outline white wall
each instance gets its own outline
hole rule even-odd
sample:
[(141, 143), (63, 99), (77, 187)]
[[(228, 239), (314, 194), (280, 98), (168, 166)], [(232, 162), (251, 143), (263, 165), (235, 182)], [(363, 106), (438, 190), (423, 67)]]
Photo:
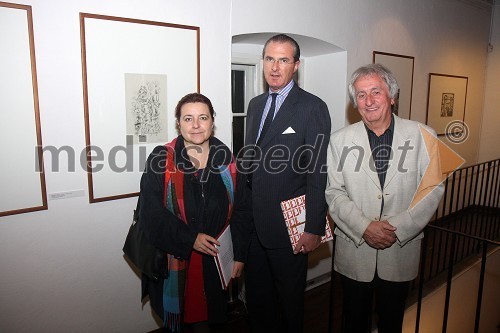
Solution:
[[(485, 48), (489, 24), (489, 12), (460, 1), (434, 0), (410, 1), (386, 0), (374, 1), (278, 0), (271, 3), (261, 0), (249, 2), (224, 0), (183, 0), (105, 1), (23, 0), (23, 4), (33, 5), (33, 14), (43, 145), (59, 147), (69, 145), (79, 152), (85, 146), (81, 69), (79, 12), (83, 12), (201, 26), (201, 91), (211, 98), (217, 112), (217, 136), (230, 144), (230, 79), (231, 37), (239, 34), (274, 31), (294, 33), (326, 41), (347, 51), (347, 69), (340, 68), (338, 75), (347, 76), (359, 65), (371, 62), (373, 50), (403, 54), (415, 56), (415, 77), (413, 95), (412, 118), (423, 121), (425, 117), (428, 73), (432, 72), (468, 76), (470, 92), (467, 101), (466, 120), (471, 128), (471, 138), (458, 149), (470, 164), (475, 162), (478, 149), (479, 127), (486, 58)], [(150, 314), (149, 305), (141, 309), (140, 299), (140, 282), (123, 259), (121, 250), (135, 203), (134, 198), (89, 204), (87, 197), (87, 175), (81, 170), (71, 173), (64, 168), (59, 172), (50, 172), (51, 162), (45, 160), (48, 194), (71, 190), (85, 190), (85, 197), (49, 201), (49, 210), (0, 218), (0, 262), (2, 270), (0, 288), (0, 332), (145, 332), (157, 327)], [(344, 100), (344, 110), (335, 110), (335, 128), (339, 128), (348, 100), (345, 90), (323, 88), (318, 94), (333, 94), (333, 101)]]
[[(332, 132), (341, 128), (345, 125), (345, 116), (344, 112), (345, 96), (341, 94), (334, 94), (335, 91), (346, 91), (346, 64), (347, 52), (336, 52), (317, 56), (306, 59), (304, 69), (304, 88), (308, 91), (322, 98), (328, 106), (331, 117), (332, 125)], [(317, 283), (327, 282), (329, 280), (322, 278), (324, 274), (331, 271), (331, 255), (333, 252), (333, 242), (328, 242), (309, 255), (309, 265), (307, 275), (307, 279), (312, 286), (316, 286)], [(319, 281), (312, 279), (317, 279), (319, 276)]]
[[(151, 316), (149, 304), (142, 309), (140, 298), (140, 281), (122, 257), (122, 246), (129, 227), (136, 198), (125, 199), (92, 204), (88, 204), (87, 175), (79, 166), (72, 174), (64, 166), (61, 173), (51, 172), (51, 162), (46, 160), (47, 193), (52, 193), (70, 190), (84, 190), (86, 196), (48, 202), (49, 210), (0, 218), (0, 261), (1, 267), (0, 300), (0, 332), (145, 332), (158, 327)], [(200, 27), (201, 58), (201, 92), (210, 97), (217, 112), (216, 125), (223, 130), (217, 135), (224, 141), (229, 143), (230, 111), (230, 1), (193, 0), (189, 1), (159, 0), (131, 1), (106, 1), (24, 0), (20, 3), (32, 6), (33, 16), (43, 144), (57, 147), (68, 145), (80, 152), (85, 144), (79, 12), (83, 12), (198, 26)], [(174, 119), (172, 109), (168, 119)], [(171, 52), (176, 52), (174, 44)]]
[(500, 74), (500, 4), (496, 4), (494, 14), (494, 20), (491, 32), (491, 43), (494, 49), (488, 55), (486, 80), (485, 91), (485, 99), (481, 131), (481, 135), (479, 155), (479, 161), (483, 162), (500, 158), (499, 132), (500, 116), (500, 112), (499, 108), (500, 102), (500, 82), (499, 78)]
[(347, 52), (337, 52), (308, 58), (305, 63), (304, 76), (305, 74), (304, 86), (306, 90), (322, 98), (328, 106), (330, 112), (332, 124), (332, 132), (341, 128), (345, 125), (345, 115), (344, 111), (345, 99), (345, 95), (334, 93), (337, 91), (345, 91), (347, 86), (346, 82), (347, 78), (346, 68), (347, 60)]

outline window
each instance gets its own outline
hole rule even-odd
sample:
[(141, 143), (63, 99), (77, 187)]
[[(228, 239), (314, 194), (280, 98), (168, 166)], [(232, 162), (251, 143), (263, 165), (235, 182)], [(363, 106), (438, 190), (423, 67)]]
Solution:
[(246, 127), (246, 111), (250, 100), (257, 95), (256, 72), (256, 65), (240, 64), (232, 64), (231, 78), (232, 114), (232, 150), (236, 156), (244, 144)]

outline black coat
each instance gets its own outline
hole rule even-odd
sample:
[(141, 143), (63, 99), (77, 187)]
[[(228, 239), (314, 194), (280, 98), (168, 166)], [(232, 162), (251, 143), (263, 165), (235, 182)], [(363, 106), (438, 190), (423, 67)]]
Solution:
[[(228, 204), (227, 190), (220, 176), (216, 171), (218, 166), (230, 164), (232, 155), (229, 148), (216, 138), (210, 137), (210, 149), (208, 164), (204, 171), (201, 182), (194, 174), (195, 170), (186, 153), (183, 137), (179, 136), (175, 148), (175, 162), (178, 169), (184, 171), (184, 196), (187, 224), (166, 209), (164, 202), (164, 185), (167, 151), (165, 146), (157, 146), (149, 156), (141, 182), (139, 219), (140, 219), (147, 237), (154, 245), (180, 259), (189, 259), (197, 234), (202, 233), (215, 237), (221, 232), (227, 220)], [(237, 175), (235, 199), (230, 224), (233, 241), (234, 260), (245, 262), (252, 228), (251, 210), (246, 182), (242, 174)], [(227, 295), (222, 289), (216, 266), (213, 257), (203, 254), (204, 287), (207, 300), (209, 323), (217, 323), (226, 321), (226, 313)], [(156, 283), (144, 276), (142, 277), (143, 295), (149, 295), (152, 308), (163, 319), (163, 279)]]

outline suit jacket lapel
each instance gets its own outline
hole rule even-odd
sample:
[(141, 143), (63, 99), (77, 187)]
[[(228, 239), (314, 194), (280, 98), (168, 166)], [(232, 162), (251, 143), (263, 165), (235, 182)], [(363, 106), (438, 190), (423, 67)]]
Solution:
[[(278, 111), (266, 135), (263, 139), (260, 145), (263, 149), (267, 144), (269, 144), (273, 137), (282, 133), (286, 128), (289, 124), (290, 120), (298, 110), (296, 104), (298, 100), (298, 95), (300, 89), (295, 83), (288, 95)], [(262, 117), (262, 110), (261, 115)]]
[(251, 121), (249, 129), (248, 127), (248, 131), (247, 135), (249, 135), (251, 140), (247, 140), (247, 144), (255, 144), (257, 141), (257, 137), (259, 129), (260, 124), (264, 110), (267, 99), (269, 95), (270, 94), (265, 94), (261, 96), (260, 100), (257, 101), (255, 105), (255, 111), (251, 111), (254, 113), (253, 119)]
[[(375, 167), (373, 160), (371, 149), (369, 142), (368, 137), (364, 123), (361, 121), (357, 123), (357, 128), (354, 135), (352, 140), (354, 145), (361, 147), (361, 152), (362, 150), (364, 156), (357, 156), (358, 160), (361, 158), (361, 167), (378, 189), (381, 189), (380, 182)], [(357, 151), (355, 150), (352, 152), (359, 155)]]

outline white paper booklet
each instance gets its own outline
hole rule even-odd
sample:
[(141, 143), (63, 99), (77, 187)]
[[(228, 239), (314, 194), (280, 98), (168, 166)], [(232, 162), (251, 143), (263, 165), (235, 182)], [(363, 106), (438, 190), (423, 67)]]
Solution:
[(223, 289), (227, 289), (227, 287), (231, 279), (232, 269), (233, 269), (234, 261), (233, 247), (231, 233), (229, 224), (220, 235), (217, 239), (220, 243), (220, 246), (216, 246), (219, 252), (214, 258), (218, 271)]

